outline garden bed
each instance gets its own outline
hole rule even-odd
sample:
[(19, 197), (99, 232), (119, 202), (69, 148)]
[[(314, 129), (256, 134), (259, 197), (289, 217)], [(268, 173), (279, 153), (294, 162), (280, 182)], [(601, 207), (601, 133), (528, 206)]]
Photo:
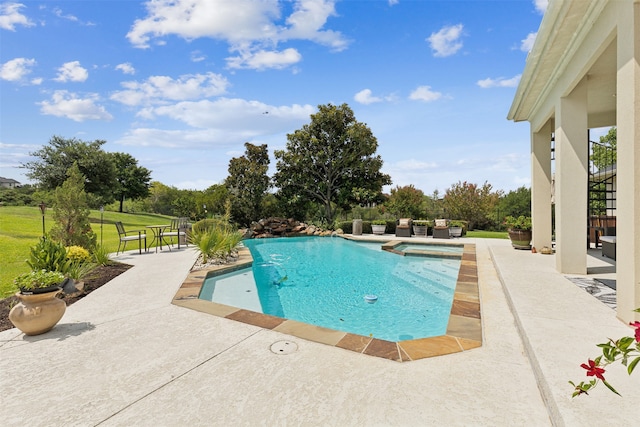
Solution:
[[(76, 302), (108, 282), (126, 271), (133, 266), (120, 263), (114, 263), (106, 266), (99, 266), (86, 276), (83, 281), (85, 282), (84, 291), (81, 295), (71, 298), (63, 298), (68, 306)], [(13, 296), (0, 300), (0, 332), (14, 327), (8, 318), (9, 313), (11, 309), (18, 301), (16, 297)]]

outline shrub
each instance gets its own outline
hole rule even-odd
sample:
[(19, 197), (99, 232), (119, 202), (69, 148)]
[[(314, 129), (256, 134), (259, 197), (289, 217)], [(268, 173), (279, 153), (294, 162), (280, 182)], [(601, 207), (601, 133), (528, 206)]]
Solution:
[(387, 221), (385, 220), (374, 220), (370, 223), (373, 225), (387, 225)]
[(97, 264), (103, 266), (105, 266), (111, 264), (112, 262), (109, 257), (109, 253), (108, 251), (104, 246), (98, 245), (94, 250), (92, 256), (93, 254), (93, 261)]
[(96, 268), (97, 264), (91, 262), (75, 261), (70, 264), (70, 265), (66, 275), (70, 278), (76, 281), (81, 280), (85, 276)]
[(351, 221), (336, 221), (334, 227), (334, 229), (342, 229), (344, 233), (351, 234), (352, 232), (352, 226), (353, 222)]
[(509, 216), (505, 217), (504, 222), (506, 226), (510, 229), (525, 230), (531, 230), (532, 228), (531, 217), (527, 217), (522, 215), (518, 217)]
[(72, 261), (67, 258), (67, 253), (65, 248), (62, 244), (45, 237), (42, 237), (37, 244), (30, 249), (30, 258), (26, 262), (32, 270), (36, 270), (57, 271), (66, 274)]
[(14, 284), (22, 290), (30, 290), (42, 288), (45, 288), (59, 284), (64, 280), (64, 276), (61, 272), (49, 271), (43, 269), (41, 270), (35, 270), (28, 273), (21, 274), (14, 279)]
[(195, 223), (189, 236), (189, 241), (199, 249), (203, 258), (203, 262), (207, 262), (212, 258), (225, 258), (231, 254), (242, 240), (242, 234), (238, 231), (233, 230), (231, 226), (223, 220), (213, 219), (205, 219)]
[(66, 248), (66, 255), (69, 260), (76, 262), (86, 262), (90, 261), (91, 257), (90, 253), (84, 248), (80, 246), (74, 245), (75, 246), (70, 246)]

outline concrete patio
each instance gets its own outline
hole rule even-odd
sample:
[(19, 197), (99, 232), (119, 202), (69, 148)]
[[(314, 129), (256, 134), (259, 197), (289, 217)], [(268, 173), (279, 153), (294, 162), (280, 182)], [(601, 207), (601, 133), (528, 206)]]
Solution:
[[(620, 423), (632, 418), (640, 402), (640, 372), (629, 377), (619, 365), (611, 368), (605, 375), (624, 397), (617, 397), (601, 385), (588, 396), (572, 399), (569, 380), (580, 381), (586, 378), (580, 364), (598, 355), (597, 343), (633, 333), (631, 329), (615, 318), (615, 312), (556, 271), (554, 256), (514, 250), (508, 240), (480, 239), (455, 239), (476, 244), (476, 250), (484, 332), (483, 346), (472, 351), (402, 363), (364, 355), (172, 305), (172, 299), (198, 255), (192, 248), (139, 255), (133, 250), (115, 258), (134, 267), (69, 308), (60, 323), (50, 333), (28, 338), (15, 329), (0, 332), (0, 419), (5, 426), (124, 425), (437, 425), (455, 426), (484, 425), (594, 425)], [(591, 273), (612, 277), (610, 264), (596, 253), (588, 261)], [(297, 351), (284, 355), (271, 353), (270, 346), (283, 339), (297, 344)]]

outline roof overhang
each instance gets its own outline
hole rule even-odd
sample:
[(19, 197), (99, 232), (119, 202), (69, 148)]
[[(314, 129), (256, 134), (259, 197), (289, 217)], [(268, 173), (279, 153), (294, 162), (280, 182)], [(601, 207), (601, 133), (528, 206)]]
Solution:
[(555, 100), (562, 96), (567, 96), (583, 78), (588, 77), (589, 120), (590, 128), (615, 124), (616, 59), (615, 1), (574, 1), (552, 0), (543, 18), (533, 47), (528, 55), (523, 73), (507, 118), (516, 121), (530, 121), (533, 126), (540, 126), (554, 116)]

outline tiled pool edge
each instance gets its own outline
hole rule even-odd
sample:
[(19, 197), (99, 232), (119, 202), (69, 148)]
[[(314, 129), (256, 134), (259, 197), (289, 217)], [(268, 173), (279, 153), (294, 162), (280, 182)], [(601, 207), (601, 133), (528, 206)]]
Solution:
[(201, 270), (191, 271), (173, 298), (172, 304), (225, 318), (284, 333), (308, 340), (334, 346), (368, 355), (403, 362), (465, 351), (482, 346), (481, 305), (479, 295), (475, 244), (464, 244), (462, 259), (446, 334), (442, 336), (394, 342), (334, 330), (225, 305), (198, 299), (200, 290), (208, 275), (225, 273), (248, 267), (252, 264), (252, 258), (248, 249), (243, 248), (239, 252), (239, 258), (234, 264), (216, 266)]

